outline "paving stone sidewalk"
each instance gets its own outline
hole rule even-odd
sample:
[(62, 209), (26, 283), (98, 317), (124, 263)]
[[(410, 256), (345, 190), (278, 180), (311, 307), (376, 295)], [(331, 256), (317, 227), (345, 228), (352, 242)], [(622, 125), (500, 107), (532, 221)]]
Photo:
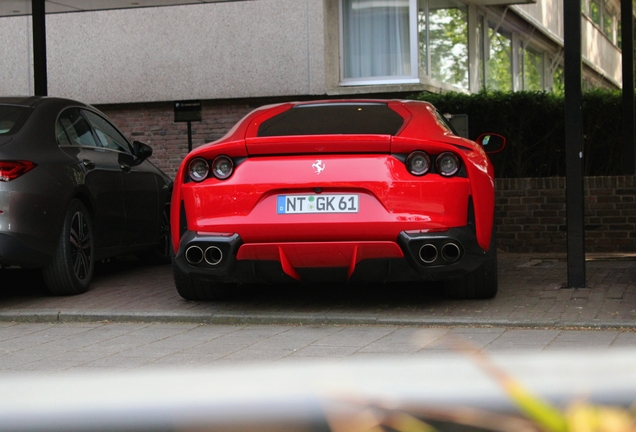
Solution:
[(455, 326), (460, 325), (522, 327), (549, 327), (636, 328), (636, 259), (632, 257), (597, 257), (586, 263), (587, 287), (578, 289), (563, 288), (567, 278), (567, 264), (564, 256), (548, 256), (500, 253), (499, 260), (500, 291), (494, 299), (474, 301), (449, 300), (443, 297), (436, 284), (309, 285), (289, 285), (279, 286), (257, 285), (244, 286), (230, 299), (219, 302), (194, 302), (183, 300), (174, 288), (170, 266), (147, 266), (133, 259), (122, 259), (99, 265), (90, 292), (74, 297), (52, 297), (47, 295), (36, 272), (6, 269), (0, 271), (0, 321), (37, 322), (171, 322), (229, 324), (322, 324)]

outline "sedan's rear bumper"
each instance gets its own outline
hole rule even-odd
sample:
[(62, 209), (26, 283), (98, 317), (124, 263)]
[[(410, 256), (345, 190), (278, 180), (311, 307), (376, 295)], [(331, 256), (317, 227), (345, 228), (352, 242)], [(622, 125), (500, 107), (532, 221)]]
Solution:
[(396, 241), (289, 242), (273, 243), (244, 243), (239, 234), (225, 235), (206, 235), (188, 231), (181, 239), (179, 249), (175, 256), (175, 262), (181, 272), (194, 279), (225, 282), (277, 282), (298, 281), (308, 282), (329, 280), (338, 281), (353, 281), (364, 280), (373, 281), (444, 280), (463, 276), (473, 271), (485, 261), (486, 253), (478, 244), (474, 233), (468, 226), (441, 232), (402, 232)]
[(51, 256), (29, 247), (24, 243), (13, 237), (5, 234), (0, 234), (0, 267), (7, 267), (14, 266), (28, 268), (35, 268), (44, 266), (51, 260)]

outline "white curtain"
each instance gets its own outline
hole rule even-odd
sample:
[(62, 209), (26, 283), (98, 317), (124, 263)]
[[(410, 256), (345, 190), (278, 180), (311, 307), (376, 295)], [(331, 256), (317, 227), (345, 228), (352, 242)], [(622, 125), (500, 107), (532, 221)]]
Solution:
[(344, 78), (389, 77), (411, 76), (411, 70), (409, 24), (409, 0), (342, 0), (343, 10), (343, 48)]

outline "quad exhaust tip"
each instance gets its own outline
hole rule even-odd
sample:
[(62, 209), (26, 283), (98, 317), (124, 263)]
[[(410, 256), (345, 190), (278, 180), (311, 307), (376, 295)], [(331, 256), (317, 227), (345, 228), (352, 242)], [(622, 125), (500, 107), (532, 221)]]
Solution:
[(437, 247), (432, 244), (424, 244), (419, 251), (419, 256), (422, 261), (427, 264), (433, 263), (437, 259), (438, 255), (438, 251)]
[(199, 264), (203, 261), (204, 257), (204, 253), (202, 249), (198, 246), (191, 246), (186, 249), (185, 254), (186, 261), (190, 264), (195, 265)]
[(434, 244), (428, 243), (423, 245), (419, 250), (419, 257), (422, 262), (426, 264), (431, 264), (438, 260), (440, 256), (443, 261), (447, 263), (452, 263), (457, 261), (461, 255), (461, 248), (457, 243), (451, 242), (446, 242), (441, 248), (440, 252)]
[(222, 253), (221, 249), (215, 246), (209, 246), (205, 251), (204, 256), (205, 260), (209, 265), (214, 266), (218, 265), (222, 261), (223, 257), (223, 253)]
[(441, 252), (442, 258), (446, 261), (452, 262), (457, 260), (460, 256), (461, 251), (458, 245), (454, 243), (447, 243), (442, 247)]
[(192, 245), (186, 249), (185, 254), (185, 258), (188, 263), (192, 265), (198, 265), (205, 261), (208, 265), (212, 266), (216, 266), (220, 264), (223, 259), (223, 254), (220, 248), (216, 246), (210, 246), (203, 250), (200, 246), (196, 245)]

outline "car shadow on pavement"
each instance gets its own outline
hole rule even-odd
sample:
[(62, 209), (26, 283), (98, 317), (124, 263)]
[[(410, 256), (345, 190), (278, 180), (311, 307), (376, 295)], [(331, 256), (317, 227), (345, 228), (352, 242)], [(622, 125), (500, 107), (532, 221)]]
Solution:
[(8, 299), (20, 297), (39, 297), (49, 295), (40, 271), (36, 269), (26, 269), (10, 268), (8, 269), (0, 269), (0, 279), (1, 283), (0, 294), (0, 299)]
[[(7, 299), (53, 296), (46, 288), (45, 282), (39, 269), (23, 269), (17, 268), (0, 268), (0, 300)], [(95, 264), (94, 277), (94, 281), (89, 290), (97, 289), (100, 280), (111, 275), (121, 278), (125, 278), (129, 274), (134, 273), (142, 268), (153, 266), (137, 259), (132, 256), (127, 256), (110, 260), (99, 261)]]
[[(274, 307), (286, 310), (299, 310), (305, 308), (335, 309), (350, 308), (396, 308), (417, 305), (435, 304), (447, 300), (443, 294), (443, 284), (431, 282), (371, 283), (328, 283), (239, 284), (227, 297), (219, 300), (191, 302), (223, 308), (253, 308), (260, 309)], [(99, 303), (109, 305), (108, 297), (130, 297), (130, 305), (144, 298), (144, 307), (153, 307), (148, 304), (149, 298), (161, 298), (167, 301), (163, 308), (174, 302), (175, 309), (182, 309), (184, 302), (191, 303), (178, 295), (172, 280), (170, 266), (157, 266), (145, 263), (132, 256), (128, 256), (103, 262), (96, 263), (94, 278), (88, 293), (69, 297), (70, 305), (87, 298), (100, 298)], [(47, 290), (39, 270), (13, 269), (0, 269), (0, 301), (8, 302), (53, 297)]]
[(261, 302), (274, 303), (280, 307), (292, 307), (301, 304), (316, 306), (341, 306), (345, 305), (367, 307), (375, 305), (386, 307), (388, 305), (394, 306), (420, 304), (444, 298), (441, 284), (429, 282), (415, 283), (351, 283), (279, 284), (275, 285), (267, 284), (249, 284), (241, 285), (225, 300), (236, 304)]

